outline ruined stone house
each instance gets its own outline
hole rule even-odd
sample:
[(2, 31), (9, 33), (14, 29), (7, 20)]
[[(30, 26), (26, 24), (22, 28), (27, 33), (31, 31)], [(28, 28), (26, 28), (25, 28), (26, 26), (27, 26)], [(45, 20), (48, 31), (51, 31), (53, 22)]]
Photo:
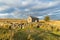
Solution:
[(27, 20), (29, 22), (27, 23), (35, 22), (39, 22), (39, 18), (31, 16), (29, 16)]

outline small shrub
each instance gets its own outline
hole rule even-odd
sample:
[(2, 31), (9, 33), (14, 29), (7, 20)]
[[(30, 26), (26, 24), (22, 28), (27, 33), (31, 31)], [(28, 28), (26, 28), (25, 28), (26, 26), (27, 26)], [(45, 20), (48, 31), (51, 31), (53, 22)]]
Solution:
[(50, 17), (49, 16), (45, 16), (44, 20), (47, 21), (51, 20), (50, 19)]

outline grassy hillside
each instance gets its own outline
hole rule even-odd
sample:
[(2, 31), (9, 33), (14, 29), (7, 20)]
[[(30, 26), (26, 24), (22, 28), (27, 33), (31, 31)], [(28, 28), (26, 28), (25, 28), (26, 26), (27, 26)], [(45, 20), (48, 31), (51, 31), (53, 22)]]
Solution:
[(4, 22), (0, 22), (0, 40), (60, 40), (60, 26), (59, 28), (60, 21), (51, 21), (47, 22), (43, 21), (38, 22), (28, 23), (24, 21), (23, 22), (22, 24), (20, 21), (20, 23), (16, 21), (17, 22), (13, 22), (7, 21), (9, 22), (5, 21)]

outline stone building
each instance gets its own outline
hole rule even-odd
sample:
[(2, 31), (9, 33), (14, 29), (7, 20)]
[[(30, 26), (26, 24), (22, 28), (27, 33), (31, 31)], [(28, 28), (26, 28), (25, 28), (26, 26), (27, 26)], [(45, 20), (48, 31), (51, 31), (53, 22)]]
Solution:
[(27, 20), (29, 22), (27, 23), (35, 22), (39, 22), (39, 18), (31, 16), (29, 16)]

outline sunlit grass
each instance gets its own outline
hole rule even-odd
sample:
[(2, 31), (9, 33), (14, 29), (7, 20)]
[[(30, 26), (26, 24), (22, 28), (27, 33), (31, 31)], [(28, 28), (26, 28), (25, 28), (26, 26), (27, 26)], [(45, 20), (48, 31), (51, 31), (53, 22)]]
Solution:
[[(58, 30), (59, 26), (55, 26), (58, 25), (55, 23), (56, 25), (54, 25), (54, 22), (52, 22), (50, 23), (50, 22), (45, 22), (45, 21), (42, 21), (42, 22), (33, 22), (33, 23), (29, 23), (27, 24), (27, 23), (25, 23), (27, 25), (23, 26), (24, 28), (22, 29), (19, 27), (18, 26), (14, 29), (15, 26), (14, 27), (12, 26), (12, 28), (9, 28), (9, 24), (8, 23), (6, 23), (0, 27), (0, 40), (2, 39), (2, 40), (6, 40), (7, 39), (10, 40), (10, 39), (14, 39), (14, 40), (60, 40), (60, 30)], [(39, 23), (39, 27), (37, 27)], [(56, 35), (58, 35), (57, 37)], [(11, 37), (13, 37), (11, 38)], [(3, 22), (4, 23), (4, 22)], [(53, 23), (53, 24), (52, 24)], [(6, 24), (6, 25), (5, 24)]]

